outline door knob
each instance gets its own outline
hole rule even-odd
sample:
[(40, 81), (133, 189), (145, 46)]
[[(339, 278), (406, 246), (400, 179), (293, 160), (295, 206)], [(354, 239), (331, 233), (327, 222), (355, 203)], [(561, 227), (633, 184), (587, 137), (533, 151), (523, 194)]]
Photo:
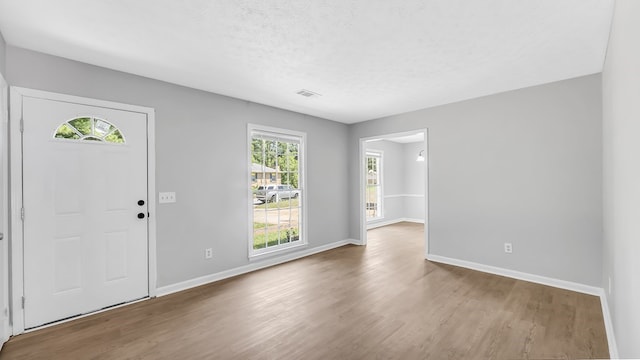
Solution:
[(137, 217), (140, 219), (141, 219), (145, 218), (145, 214), (143, 213), (138, 213)]
[(140, 200), (136, 203), (140, 206), (142, 206), (146, 203), (145, 202), (144, 200)]

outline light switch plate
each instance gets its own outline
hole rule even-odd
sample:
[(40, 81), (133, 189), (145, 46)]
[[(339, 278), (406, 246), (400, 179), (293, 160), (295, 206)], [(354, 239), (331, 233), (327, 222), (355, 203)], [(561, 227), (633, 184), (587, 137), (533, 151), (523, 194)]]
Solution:
[(176, 193), (174, 192), (160, 192), (159, 195), (159, 203), (175, 203), (176, 201)]

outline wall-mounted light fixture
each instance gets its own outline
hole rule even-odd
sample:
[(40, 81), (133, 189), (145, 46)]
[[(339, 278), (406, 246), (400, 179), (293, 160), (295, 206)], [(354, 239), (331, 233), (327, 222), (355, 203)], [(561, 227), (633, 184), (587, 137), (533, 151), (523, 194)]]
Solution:
[(425, 150), (421, 150), (418, 155), (416, 161), (420, 162), (424, 162), (425, 160), (425, 158), (423, 154)]

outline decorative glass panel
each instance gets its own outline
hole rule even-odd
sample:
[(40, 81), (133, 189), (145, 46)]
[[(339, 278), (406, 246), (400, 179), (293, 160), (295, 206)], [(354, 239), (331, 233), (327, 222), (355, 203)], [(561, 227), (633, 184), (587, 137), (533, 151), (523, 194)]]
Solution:
[(96, 141), (114, 143), (125, 143), (124, 137), (120, 131), (114, 125), (103, 119), (88, 117), (80, 117), (71, 120), (60, 125), (57, 129), (54, 138), (58, 138), (76, 140)]
[(69, 124), (76, 129), (83, 135), (87, 135), (92, 133), (92, 127), (93, 119), (84, 117), (86, 118), (77, 118), (73, 120), (69, 121)]
[(60, 125), (56, 131), (55, 138), (76, 139), (80, 139), (81, 135), (78, 134), (71, 126), (66, 123), (61, 125)]
[(113, 126), (105, 121), (97, 119), (96, 119), (94, 127), (94, 132), (95, 134), (103, 136), (111, 131), (112, 128), (114, 128)]
[(116, 129), (116, 130), (109, 134), (110, 135), (105, 136), (105, 141), (113, 143), (125, 143), (124, 137), (123, 136), (120, 131)]

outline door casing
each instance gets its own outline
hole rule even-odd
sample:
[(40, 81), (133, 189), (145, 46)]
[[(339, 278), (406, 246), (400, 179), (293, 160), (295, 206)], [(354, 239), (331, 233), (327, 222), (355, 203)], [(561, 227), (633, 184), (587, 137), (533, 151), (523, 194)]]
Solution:
[[(366, 147), (366, 142), (372, 140), (376, 140), (393, 137), (397, 137), (415, 134), (417, 132), (421, 132), (425, 135), (423, 143), (425, 155), (428, 159), (428, 128), (414, 130), (387, 134), (383, 134), (375, 136), (363, 137), (359, 139), (358, 164), (359, 162), (359, 182), (358, 186), (359, 192), (359, 211), (360, 241), (356, 244), (361, 245), (367, 245), (366, 197), (365, 174), (366, 165), (365, 161)], [(429, 218), (429, 175), (428, 160), (423, 163), (425, 167), (424, 190), (424, 207), (425, 211), (424, 226), (424, 258), (427, 259), (429, 255), (429, 229), (430, 225)]]
[(8, 127), (8, 86), (4, 77), (0, 73), (0, 165), (2, 165), (0, 183), (1, 198), (0, 207), (0, 231), (5, 236), (0, 242), (1, 253), (0, 264), (2, 268), (0, 272), (2, 278), (0, 282), (0, 349), (11, 333), (9, 318), (9, 257), (8, 253), (9, 249), (8, 244), (9, 240), (8, 225), (8, 173), (8, 168), (7, 164), (8, 158), (8, 149), (7, 142), (9, 138), (7, 133)]
[(10, 231), (11, 247), (11, 308), (12, 332), (14, 336), (25, 332), (23, 301), (24, 294), (23, 267), (24, 254), (23, 243), (23, 225), (21, 211), (23, 206), (22, 157), (22, 138), (21, 134), (22, 104), (24, 97), (30, 97), (95, 106), (142, 113), (147, 115), (147, 193), (149, 215), (148, 220), (148, 251), (149, 297), (155, 297), (157, 285), (156, 236), (155, 145), (155, 111), (151, 108), (87, 98), (17, 87), (10, 87), (10, 117), (9, 121), (10, 133), (10, 219), (11, 227)]

